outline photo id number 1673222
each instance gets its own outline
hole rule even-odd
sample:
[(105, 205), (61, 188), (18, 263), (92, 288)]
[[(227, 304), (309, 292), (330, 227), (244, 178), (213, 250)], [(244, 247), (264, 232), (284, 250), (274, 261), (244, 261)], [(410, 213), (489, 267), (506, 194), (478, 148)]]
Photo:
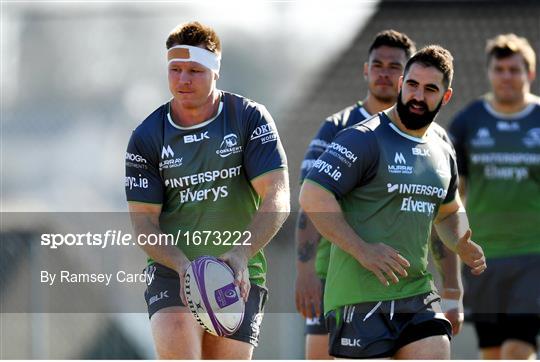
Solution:
[(192, 245), (197, 246), (203, 245), (228, 246), (232, 246), (251, 245), (250, 238), (251, 240), (251, 231), (202, 231), (196, 230), (198, 231), (186, 231), (181, 233), (185, 241), (188, 246)]

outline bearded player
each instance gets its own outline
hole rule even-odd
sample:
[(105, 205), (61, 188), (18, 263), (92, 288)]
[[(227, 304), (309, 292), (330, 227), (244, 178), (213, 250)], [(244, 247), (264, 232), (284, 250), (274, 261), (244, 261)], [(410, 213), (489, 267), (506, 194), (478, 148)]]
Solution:
[(415, 53), (407, 63), (399, 85), (400, 90), (397, 105), (359, 124), (340, 132), (314, 165), (302, 187), (300, 203), (321, 234), (332, 243), (326, 282), (324, 304), (330, 330), (330, 356), (345, 358), (449, 359), (450, 355), (451, 324), (442, 313), (427, 266), (427, 253), (432, 223), (446, 246), (459, 255), (475, 274), (480, 274), (487, 268), (481, 247), (470, 240), (471, 232), (457, 191), (458, 183), (456, 159), (453, 149), (430, 125), (441, 107), (450, 101), (452, 93), (450, 86), (453, 74), (452, 55), (441, 46), (428, 46)]
[[(386, 30), (378, 33), (370, 46), (368, 53), (368, 59), (363, 68), (363, 74), (368, 86), (367, 96), (362, 100), (327, 118), (308, 147), (301, 169), (300, 184), (315, 162), (334, 138), (339, 131), (362, 121), (381, 111), (391, 107), (395, 103), (398, 92), (398, 82), (407, 60), (416, 49), (414, 43), (406, 34), (391, 30)], [(300, 208), (298, 216), (296, 236), (297, 250), (297, 272), (295, 297), (297, 309), (306, 320), (305, 332), (306, 336), (305, 349), (305, 359), (329, 359), (328, 350), (328, 334), (323, 313), (323, 293), (330, 252), (330, 245), (329, 241), (321, 237), (312, 223)]]

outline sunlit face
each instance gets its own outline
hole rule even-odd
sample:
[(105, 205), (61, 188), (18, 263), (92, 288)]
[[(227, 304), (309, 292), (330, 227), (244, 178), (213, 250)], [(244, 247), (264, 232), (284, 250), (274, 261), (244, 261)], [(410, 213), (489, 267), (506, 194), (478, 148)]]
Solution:
[(408, 129), (415, 130), (423, 128), (431, 123), (439, 111), (441, 106), (445, 104), (450, 100), (452, 92), (451, 88), (446, 89), (443, 82), (443, 73), (434, 67), (427, 67), (419, 63), (413, 63), (400, 82), (400, 92), (397, 104), (397, 110), (402, 122)]
[(364, 74), (371, 95), (382, 102), (394, 102), (397, 96), (399, 79), (402, 73), (407, 60), (406, 54), (403, 49), (386, 46), (382, 46), (375, 49), (371, 52), (367, 63), (364, 64)]
[(168, 79), (170, 91), (176, 101), (186, 108), (197, 108), (207, 103), (211, 98), (216, 86), (216, 82), (218, 77), (214, 72), (199, 63), (193, 62), (181, 62), (171, 62), (168, 66)]
[(524, 95), (529, 92), (531, 83), (534, 77), (533, 72), (528, 72), (521, 54), (515, 54), (508, 57), (498, 59), (494, 57), (491, 58), (488, 65), (488, 76), (495, 99), (497, 102), (508, 104), (519, 102), (523, 99)]

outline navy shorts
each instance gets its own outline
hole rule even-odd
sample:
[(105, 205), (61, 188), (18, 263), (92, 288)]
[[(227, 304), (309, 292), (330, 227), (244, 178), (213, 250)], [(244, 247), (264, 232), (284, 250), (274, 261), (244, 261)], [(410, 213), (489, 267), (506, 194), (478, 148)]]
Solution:
[(442, 313), (439, 303), (440, 297), (435, 293), (431, 292), (411, 297), (390, 301), (361, 303), (342, 307), (330, 312), (327, 316), (328, 327), (330, 331), (329, 354), (339, 358), (386, 358), (391, 357), (402, 347), (418, 340), (437, 335), (446, 335), (451, 338), (452, 326)]
[[(158, 263), (154, 263), (145, 268), (145, 273), (152, 275), (153, 273), (153, 278), (146, 278), (151, 281), (144, 294), (148, 310), (149, 318), (158, 311), (164, 308), (175, 306), (186, 307), (182, 302), (180, 295), (180, 282), (178, 274), (173, 270)], [(245, 312), (243, 321), (238, 331), (231, 336), (225, 337), (249, 343), (255, 347), (258, 346), (261, 325), (264, 313), (264, 309), (267, 299), (267, 289), (252, 283), (250, 289), (248, 300), (245, 306)]]
[(540, 255), (529, 255), (501, 258), (489, 259), (486, 271), (478, 276), (472, 275), (467, 267), (463, 273), (465, 285), (464, 303), (466, 320), (473, 322), (478, 338), (478, 344), (480, 348), (500, 346), (506, 339), (517, 339), (528, 343), (537, 348), (537, 336), (540, 330)]

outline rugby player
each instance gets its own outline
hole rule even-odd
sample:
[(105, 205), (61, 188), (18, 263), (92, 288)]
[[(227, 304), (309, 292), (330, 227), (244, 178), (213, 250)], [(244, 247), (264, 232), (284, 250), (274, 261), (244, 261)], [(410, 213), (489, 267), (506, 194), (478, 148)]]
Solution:
[[(158, 358), (167, 359), (250, 359), (257, 343), (267, 292), (265, 286), (266, 263), (262, 249), (280, 228), (289, 212), (289, 193), (286, 160), (273, 119), (264, 106), (248, 99), (216, 88), (220, 68), (221, 50), (220, 39), (213, 29), (196, 21), (176, 26), (166, 40), (169, 88), (173, 99), (158, 108), (139, 125), (132, 134), (126, 153), (126, 193), (133, 225), (137, 234), (164, 234), (181, 235), (178, 245), (141, 246), (150, 258), (147, 273), (154, 273), (154, 279), (145, 292), (153, 337)], [(235, 273), (236, 282), (246, 303), (245, 315), (240, 329), (229, 338), (217, 337), (205, 332), (189, 311), (181, 297), (184, 274), (191, 260), (202, 255), (214, 255), (228, 263)], [(227, 241), (227, 233), (241, 233), (240, 246), (232, 246), (232, 239)], [(189, 238), (194, 231), (213, 232), (206, 238)]]
[(535, 77), (536, 60), (534, 51), (527, 40), (514, 34), (503, 34), (489, 40), (486, 48), (488, 77), (492, 91), (472, 102), (456, 116), (450, 127), (450, 134), (456, 146), (461, 194), (466, 196), (467, 211), (476, 239), (483, 249), (490, 266), (489, 270), (478, 278), (471, 278), (468, 272), (464, 272), (465, 288), (465, 305), (476, 330), (481, 357), (485, 359), (535, 359), (537, 347), (537, 336), (540, 329), (540, 99), (530, 93), (530, 86)]
[[(327, 118), (308, 147), (301, 169), (300, 182), (301, 184), (314, 163), (332, 141), (338, 132), (390, 107), (395, 103), (398, 92), (398, 82), (407, 60), (416, 50), (414, 43), (407, 35), (393, 30), (387, 30), (377, 33), (368, 51), (368, 58), (363, 67), (363, 74), (368, 86), (368, 91), (365, 98)], [(305, 331), (306, 336), (305, 347), (305, 359), (327, 359), (331, 358), (328, 354), (328, 332), (324, 321), (322, 296), (330, 252), (330, 243), (320, 236), (313, 225), (300, 208), (298, 216), (296, 234), (297, 260), (296, 264), (297, 274), (295, 286), (296, 292), (295, 297), (297, 309), (306, 320)]]
[(452, 55), (441, 46), (428, 46), (415, 53), (407, 62), (399, 86), (400, 92), (395, 106), (366, 121), (342, 131), (327, 148), (307, 175), (300, 194), (300, 203), (320, 233), (332, 243), (324, 297), (324, 311), (327, 316), (330, 335), (330, 355), (341, 358), (449, 359), (450, 355), (451, 324), (442, 313), (427, 266), (428, 243), (432, 222), (443, 242), (477, 275), (487, 268), (482, 249), (470, 239), (471, 233), (457, 190), (458, 182), (455, 155), (452, 148), (431, 125), (441, 106), (446, 105), (452, 96), (451, 82), (453, 74)]

